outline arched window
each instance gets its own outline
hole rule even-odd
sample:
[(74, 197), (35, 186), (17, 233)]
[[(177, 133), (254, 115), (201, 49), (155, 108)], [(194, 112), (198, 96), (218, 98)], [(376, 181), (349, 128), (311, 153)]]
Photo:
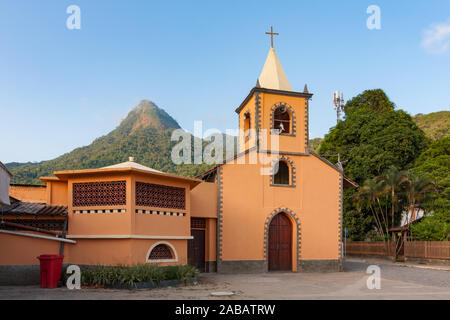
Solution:
[[(286, 162), (282, 161), (278, 161), (278, 171), (274, 174), (273, 179), (273, 183), (279, 185), (289, 185), (290, 183), (289, 166)], [(276, 170), (276, 166), (275, 164), (274, 170)]]
[(274, 127), (273, 129), (279, 130), (280, 135), (281, 134), (289, 134), (290, 132), (290, 128), (291, 118), (288, 110), (286, 106), (284, 105), (280, 105), (274, 112)]
[(160, 242), (156, 243), (151, 247), (147, 253), (147, 259), (146, 259), (148, 263), (171, 262), (177, 262), (178, 260), (177, 254), (174, 247), (169, 243), (167, 242)]
[(159, 244), (151, 251), (149, 256), (149, 260), (154, 260), (169, 259), (173, 259), (172, 253), (170, 249), (167, 245), (163, 244)]
[(244, 115), (244, 135), (247, 140), (250, 135), (251, 121), (250, 113), (248, 112), (247, 111)]

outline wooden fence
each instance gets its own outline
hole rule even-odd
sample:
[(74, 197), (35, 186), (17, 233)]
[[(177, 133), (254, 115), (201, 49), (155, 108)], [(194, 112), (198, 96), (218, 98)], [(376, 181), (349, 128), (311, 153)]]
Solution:
[[(404, 245), (404, 257), (414, 258), (435, 259), (450, 260), (450, 241), (407, 241)], [(392, 242), (347, 242), (345, 251), (347, 255), (364, 255), (387, 256), (394, 256), (395, 244)]]
[(443, 242), (435, 241), (411, 241), (405, 243), (405, 253), (404, 251), (406, 257), (416, 258), (437, 259), (450, 260), (450, 241), (441, 241)]
[(347, 255), (367, 255), (388, 256), (393, 256), (395, 252), (395, 244), (392, 242), (347, 242), (345, 251)]

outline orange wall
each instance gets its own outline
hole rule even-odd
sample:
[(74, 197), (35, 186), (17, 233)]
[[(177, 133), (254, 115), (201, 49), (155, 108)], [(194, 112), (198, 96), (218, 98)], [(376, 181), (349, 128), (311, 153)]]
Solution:
[(24, 202), (42, 203), (46, 203), (47, 195), (47, 190), (45, 186), (39, 187), (14, 186), (11, 185), (9, 189), (10, 196), (15, 198)]
[[(133, 193), (131, 204), (133, 214), (133, 234), (146, 235), (171, 236), (190, 236), (190, 188), (188, 183), (178, 180), (159, 177), (150, 177), (146, 175), (139, 175), (137, 174), (132, 176), (131, 180), (132, 182), (131, 188)], [(162, 208), (155, 207), (137, 206), (135, 204), (135, 183), (137, 182), (151, 183), (184, 188), (185, 192), (186, 205), (184, 210), (180, 209)], [(173, 216), (136, 213), (136, 209), (167, 212), (184, 213), (184, 216)]]
[[(0, 265), (39, 265), (38, 256), (44, 254), (59, 254), (60, 242), (51, 240), (41, 239), (8, 234), (0, 233)], [(32, 234), (34, 232), (27, 232)]]
[(129, 264), (131, 257), (131, 240), (127, 239), (97, 239), (93, 240), (89, 239), (74, 239), (77, 243), (69, 248), (67, 261), (74, 264), (89, 265), (124, 265)]
[(244, 129), (244, 117), (247, 112), (250, 114), (250, 129), (255, 129), (256, 118), (255, 97), (253, 96), (247, 103), (243, 108), (239, 114), (239, 129), (241, 129), (239, 139), (239, 152), (242, 152), (254, 146), (256, 138), (253, 132), (246, 142), (242, 134), (245, 134)]
[[(81, 176), (75, 179), (69, 179), (68, 184), (68, 189), (69, 199), (68, 203), (69, 225), (68, 233), (71, 235), (117, 235), (130, 234), (132, 229), (131, 198), (131, 177), (126, 175), (104, 175), (100, 174), (97, 176), (83, 177)], [(121, 181), (126, 180), (127, 198), (126, 205), (118, 206), (86, 207), (73, 207), (72, 203), (73, 183), (82, 182), (116, 181)], [(94, 210), (97, 209), (125, 209), (126, 213), (93, 213), (75, 214), (73, 210)]]
[[(127, 265), (146, 264), (147, 255), (152, 245), (161, 241), (168, 242), (175, 248), (178, 258), (178, 262), (160, 263), (157, 265), (170, 265), (187, 264), (187, 240), (163, 240), (129, 239), (75, 239), (76, 244), (64, 243), (64, 263), (78, 264), (83, 265)], [(44, 254), (59, 254), (60, 242), (51, 240), (0, 233), (0, 265), (39, 265), (38, 256)], [(37, 234), (33, 232), (24, 232), (31, 234)]]
[[(271, 144), (270, 129), (272, 129), (271, 117), (273, 106), (282, 102), (291, 106), (294, 111), (294, 118), (291, 114), (291, 133), (292, 131), (292, 119), (295, 118), (295, 122), (296, 132), (294, 137), (290, 136), (279, 135), (279, 150), (292, 152), (305, 153), (306, 151), (306, 123), (307, 115), (306, 109), (307, 99), (300, 97), (284, 96), (277, 94), (263, 93), (259, 92), (260, 102), (260, 117), (261, 129), (266, 129), (267, 133), (266, 146), (261, 145), (261, 149), (267, 150), (271, 148)], [(256, 119), (255, 100), (254, 95), (242, 109), (239, 114), (239, 126), (243, 131), (244, 121), (244, 116), (246, 112), (250, 112), (251, 118), (251, 128), (255, 129)], [(241, 135), (239, 141), (239, 152), (242, 152), (256, 145), (256, 140), (253, 135), (246, 143)]]
[(187, 264), (187, 240), (158, 240), (136, 239), (76, 239), (77, 245), (69, 245), (67, 252), (67, 258), (64, 262), (85, 265), (128, 265), (147, 264), (147, 256), (152, 245), (161, 241), (168, 242), (175, 248), (178, 258), (178, 262), (160, 263), (156, 265), (170, 265)]
[[(314, 156), (309, 156), (289, 156), (296, 168), (296, 188), (270, 186), (270, 176), (261, 176), (260, 171), (260, 165), (240, 164), (226, 164), (222, 166), (223, 204), (222, 243), (223, 247), (222, 260), (264, 260), (264, 233), (266, 220), (276, 208), (288, 208), (299, 218), (301, 225), (301, 259), (339, 259), (339, 208), (340, 194), (339, 190), (340, 174), (335, 170)], [(293, 247), (293, 270), (296, 270), (296, 235), (294, 222), (292, 243)], [(246, 154), (247, 163), (250, 154)]]
[[(306, 113), (305, 109), (307, 100), (301, 97), (281, 96), (277, 94), (262, 93), (260, 94), (261, 100), (261, 106), (262, 128), (268, 129), (270, 133), (271, 125), (271, 110), (274, 105), (281, 102), (286, 103), (292, 107), (295, 115), (296, 131), (295, 137), (279, 135), (279, 150), (282, 151), (306, 153), (306, 124), (305, 117)], [(271, 149), (271, 140), (269, 135), (267, 142), (267, 146), (263, 149)], [(291, 133), (292, 131), (292, 115), (291, 117)]]
[(66, 181), (47, 181), (47, 184), (46, 203), (52, 205), (68, 206), (68, 182)]
[(191, 202), (191, 216), (201, 218), (217, 218), (217, 184), (209, 182), (203, 182), (191, 190), (190, 194)]

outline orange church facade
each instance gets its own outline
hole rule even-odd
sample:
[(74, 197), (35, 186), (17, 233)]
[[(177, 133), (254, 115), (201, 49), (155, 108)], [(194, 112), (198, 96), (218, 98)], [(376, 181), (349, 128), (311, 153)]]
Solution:
[[(282, 271), (342, 271), (342, 195), (344, 186), (354, 186), (343, 174), (342, 170), (308, 149), (309, 101), (312, 96), (305, 87), (302, 93), (293, 91), (272, 47), (257, 84), (237, 109), (240, 130), (238, 155), (195, 178), (180, 177), (142, 166), (131, 159), (127, 162), (104, 168), (55, 172), (52, 178), (40, 178), (45, 184), (45, 207), (38, 212), (21, 214), (22, 221), (60, 221), (59, 236), (34, 237), (40, 233), (32, 229), (20, 230), (12, 225), (17, 220), (18, 204), (3, 215), (5, 221), (11, 221), (9, 227), (0, 225), (0, 268), (8, 267), (19, 270), (21, 266), (38, 266), (37, 255), (63, 253), (65, 264), (94, 265), (123, 265), (148, 264), (165, 265), (194, 264), (203, 271), (225, 273)], [(10, 195), (20, 200), (33, 202), (25, 186), (11, 186)], [(42, 212), (52, 212), (53, 208), (59, 208), (60, 216), (45, 216)], [(42, 202), (43, 190), (35, 191), (36, 202)], [(262, 158), (269, 159), (269, 164), (253, 160)], [(274, 150), (272, 140), (277, 138), (278, 146)], [(262, 174), (268, 167), (271, 172)]]

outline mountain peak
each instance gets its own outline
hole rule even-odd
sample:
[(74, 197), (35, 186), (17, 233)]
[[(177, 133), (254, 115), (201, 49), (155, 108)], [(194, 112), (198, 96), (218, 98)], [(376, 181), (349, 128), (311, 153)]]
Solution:
[(133, 134), (136, 130), (140, 128), (145, 129), (151, 127), (159, 130), (176, 129), (181, 128), (177, 122), (167, 113), (163, 109), (158, 107), (155, 103), (150, 100), (145, 99), (140, 102), (128, 115), (125, 120), (123, 120), (119, 127), (125, 128), (129, 134)]
[(141, 111), (159, 109), (159, 107), (152, 101), (147, 99), (143, 99), (145, 100), (141, 100), (139, 104), (132, 110), (135, 111)]

